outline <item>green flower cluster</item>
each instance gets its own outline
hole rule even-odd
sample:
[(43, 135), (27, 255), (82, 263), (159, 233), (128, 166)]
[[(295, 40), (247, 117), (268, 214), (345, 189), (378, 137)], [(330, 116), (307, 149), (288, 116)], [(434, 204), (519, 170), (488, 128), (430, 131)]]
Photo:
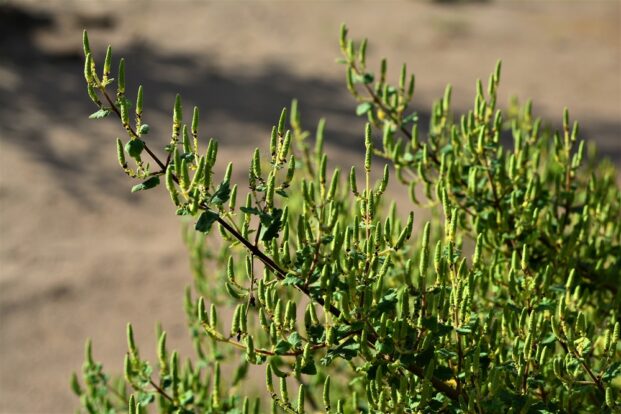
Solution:
[[(367, 41), (353, 42), (343, 25), (340, 42), (348, 89), (358, 102), (356, 113), (368, 119), (364, 131), (365, 159), (361, 175), (353, 167), (345, 178), (337, 167), (328, 174), (328, 159), (324, 149), (324, 121), (319, 122), (313, 146), (301, 123), (296, 101), (282, 112), (271, 132), (267, 150), (256, 149), (250, 162), (247, 187), (231, 183), (231, 163), (221, 179), (215, 177), (218, 141), (210, 140), (205, 150), (199, 147), (199, 110), (194, 108), (190, 124), (185, 124), (181, 98), (177, 96), (173, 109), (171, 138), (161, 159), (150, 147), (149, 126), (142, 122), (143, 92), (139, 87), (133, 117), (125, 88), (124, 60), (120, 60), (115, 96), (109, 92), (112, 55), (108, 47), (101, 78), (97, 75), (95, 61), (84, 33), (85, 77), (90, 98), (98, 107), (92, 118), (117, 115), (130, 140), (117, 140), (118, 163), (130, 177), (142, 180), (131, 191), (144, 191), (158, 186), (162, 177), (178, 215), (191, 217), (194, 224), (184, 232), (194, 274), (194, 289), (186, 289), (185, 308), (196, 354), (181, 364), (179, 353), (166, 349), (166, 333), (159, 328), (158, 361), (152, 363), (141, 357), (130, 324), (123, 378), (113, 382), (94, 359), (88, 342), (81, 384), (76, 374), (71, 383), (85, 413), (146, 412), (151, 404), (164, 413), (239, 413), (286, 412), (363, 413), (466, 412), (481, 413), (618, 412), (621, 369), (619, 330), (621, 255), (621, 196), (612, 166), (585, 154), (585, 144), (565, 110), (562, 131), (552, 131), (533, 116), (530, 103), (503, 111), (497, 107), (500, 62), (485, 87), (478, 81), (473, 109), (458, 117), (451, 110), (451, 86), (432, 108), (429, 125), (422, 125), (417, 113), (409, 108), (415, 92), (415, 79), (403, 65), (397, 86), (387, 82), (387, 61), (381, 61), (379, 74), (367, 69)], [(419, 236), (413, 237), (414, 213), (403, 217), (385, 196), (391, 173), (408, 191), (412, 204), (432, 211)], [(267, 395), (248, 386), (249, 365), (264, 366)], [(217, 314), (224, 307), (234, 308), (232, 319), (224, 321)], [(387, 163), (375, 182), (374, 164), (382, 158)], [(234, 371), (230, 381), (222, 379), (220, 368)], [(147, 157), (157, 166), (155, 171), (142, 159)]]

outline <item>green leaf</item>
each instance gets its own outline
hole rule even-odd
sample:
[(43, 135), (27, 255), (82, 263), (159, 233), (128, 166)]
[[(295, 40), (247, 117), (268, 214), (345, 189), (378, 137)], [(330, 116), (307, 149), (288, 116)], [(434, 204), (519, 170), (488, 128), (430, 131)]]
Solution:
[(142, 124), (139, 129), (139, 131), (138, 131), (140, 135), (144, 135), (148, 134), (150, 130), (150, 126), (147, 124)]
[(132, 158), (136, 158), (139, 157), (143, 150), (145, 146), (144, 142), (142, 140), (138, 139), (133, 139), (129, 141), (128, 141), (125, 146), (125, 150)]
[(159, 185), (160, 184), (160, 180), (159, 176), (154, 176), (141, 183), (136, 185), (132, 187), (131, 191), (132, 193), (153, 188)]
[(280, 355), (282, 355), (286, 353), (291, 349), (291, 345), (288, 341), (282, 340), (280, 340), (277, 344), (274, 349), (275, 354)]
[(301, 346), (302, 345), (302, 341), (298, 333), (296, 332), (294, 332), (290, 334), (287, 340), (291, 345), (293, 348), (297, 348)]
[(360, 104), (359, 104), (356, 109), (356, 115), (360, 116), (364, 115), (372, 109), (373, 105), (369, 102), (364, 102)]
[(101, 119), (106, 117), (112, 112), (108, 109), (106, 108), (102, 108), (97, 111), (93, 113), (89, 116), (89, 119)]
[(196, 224), (195, 228), (196, 230), (204, 233), (208, 233), (213, 223), (218, 219), (219, 215), (211, 210), (206, 210), (208, 211), (203, 212), (199, 218)]
[(300, 279), (297, 275), (290, 273), (288, 273), (285, 278), (281, 281), (282, 285), (286, 286), (291, 285), (299, 285), (302, 283), (302, 279)]
[(217, 205), (221, 205), (228, 201), (230, 194), (230, 187), (228, 181), (223, 181), (219, 185), (214, 193), (211, 198), (211, 203)]

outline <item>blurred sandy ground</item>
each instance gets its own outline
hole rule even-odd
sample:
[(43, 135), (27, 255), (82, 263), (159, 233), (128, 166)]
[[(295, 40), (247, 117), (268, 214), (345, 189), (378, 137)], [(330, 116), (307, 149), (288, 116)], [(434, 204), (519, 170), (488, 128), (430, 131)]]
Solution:
[(152, 127), (153, 147), (164, 145), (169, 132), (168, 119), (175, 91), (182, 92), (185, 107), (201, 105), (203, 135), (221, 139), (220, 167), (230, 160), (237, 161), (241, 171), (254, 144), (264, 144), (281, 108), (297, 96), (307, 126), (311, 129), (321, 115), (328, 119), (327, 140), (333, 164), (359, 163), (362, 121), (351, 115), (355, 105), (344, 89), (342, 67), (336, 64), (338, 25), (345, 20), (354, 36), (369, 36), (371, 63), (388, 56), (395, 74), (403, 58), (417, 75), (416, 106), (423, 114), (451, 81), (457, 109), (466, 109), (473, 99), (475, 79), (488, 76), (497, 58), (503, 58), (502, 103), (512, 95), (533, 99), (535, 112), (557, 125), (565, 104), (582, 124), (585, 137), (593, 140), (618, 164), (621, 160), (621, 11), (619, 2), (495, 2), (458, 5), (405, 2), (302, 2), (94, 1), (0, 2), (0, 413), (68, 413), (77, 405), (67, 386), (70, 373), (81, 368), (83, 339), (93, 337), (96, 355), (110, 371), (120, 372), (125, 348), (124, 325), (132, 320), (145, 355), (153, 356), (155, 322), (160, 319), (169, 333), (170, 345), (188, 352), (181, 292), (191, 279), (177, 219), (163, 193), (129, 194), (129, 184), (116, 165), (113, 137), (123, 134), (115, 121), (89, 121), (86, 116), (94, 110), (86, 95), (82, 78), (81, 31), (86, 26), (101, 63), (105, 45), (112, 42), (116, 57), (127, 56), (129, 92), (140, 82), (145, 86), (146, 120)]

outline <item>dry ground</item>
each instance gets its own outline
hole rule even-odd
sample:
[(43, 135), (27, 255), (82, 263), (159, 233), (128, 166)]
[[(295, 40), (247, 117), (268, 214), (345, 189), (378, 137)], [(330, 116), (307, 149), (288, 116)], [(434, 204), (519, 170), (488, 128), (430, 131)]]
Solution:
[(598, 142), (606, 155), (621, 161), (621, 11), (619, 2), (497, 2), (457, 5), (404, 2), (278, 2), (92, 1), (0, 2), (0, 413), (67, 413), (77, 405), (68, 388), (69, 373), (81, 367), (83, 340), (92, 336), (96, 355), (112, 371), (120, 372), (125, 345), (124, 324), (132, 320), (144, 350), (154, 348), (153, 326), (158, 319), (169, 332), (170, 344), (187, 351), (181, 291), (191, 278), (180, 236), (179, 224), (163, 192), (131, 195), (114, 157), (114, 137), (122, 132), (114, 121), (87, 121), (92, 108), (82, 85), (81, 30), (89, 28), (93, 48), (103, 54), (105, 43), (113, 43), (117, 55), (127, 56), (129, 89), (133, 91), (139, 81), (145, 85), (146, 118), (153, 128), (151, 136), (162, 146), (168, 133), (168, 116), (176, 90), (184, 96), (186, 109), (195, 104), (202, 106), (203, 130), (221, 139), (221, 163), (240, 160), (242, 168), (254, 144), (263, 143), (282, 106), (298, 96), (307, 126), (313, 125), (321, 115), (328, 118), (327, 140), (333, 163), (358, 163), (362, 122), (351, 115), (353, 103), (344, 90), (342, 68), (335, 64), (339, 22), (349, 22), (352, 35), (371, 37), (370, 61), (386, 55), (396, 69), (403, 59), (417, 74), (417, 106), (422, 114), (450, 81), (458, 110), (472, 102), (475, 78), (488, 76), (498, 58), (504, 59), (502, 102), (512, 95), (534, 98), (536, 112), (554, 123), (567, 105), (573, 116), (582, 121), (585, 136)]

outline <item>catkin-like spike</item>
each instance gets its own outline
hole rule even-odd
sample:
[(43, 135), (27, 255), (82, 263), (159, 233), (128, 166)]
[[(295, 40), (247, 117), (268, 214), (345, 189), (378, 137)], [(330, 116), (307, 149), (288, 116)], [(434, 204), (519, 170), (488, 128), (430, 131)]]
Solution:
[(272, 128), (270, 142), (270, 153), (274, 161), (276, 161), (275, 158), (277, 156), (278, 152), (278, 135), (276, 126), (273, 126)]
[(182, 128), (182, 144), (184, 153), (187, 154), (191, 153), (192, 151), (191, 143), (187, 125), (184, 124)]
[(126, 332), (128, 348), (132, 356), (136, 357), (138, 353), (138, 351), (135, 342), (133, 332), (133, 328), (131, 324), (132, 323), (128, 323), (126, 327)]
[(406, 225), (402, 230), (397, 241), (394, 246), (394, 249), (397, 250), (401, 249), (406, 240), (410, 238), (412, 232), (414, 215), (411, 211), (408, 216), (408, 219)]
[(107, 48), (104, 63), (103, 71), (103, 75), (102, 77), (104, 82), (108, 80), (109, 75), (111, 71), (112, 50), (110, 44)]
[(158, 346), (157, 353), (161, 371), (166, 371), (167, 369), (167, 363), (166, 358), (167, 360), (166, 339), (166, 332), (162, 332), (158, 340)]
[(95, 84), (94, 83), (94, 79), (92, 71), (92, 56), (89, 52), (85, 57), (84, 72), (85, 79), (87, 83), (89, 85)]
[(327, 156), (326, 154), (322, 154), (320, 162), (319, 175), (319, 180), (322, 185), (326, 182), (326, 178), (327, 160)]
[(254, 342), (252, 335), (248, 335), (246, 338), (246, 355), (248, 362), (254, 364), (256, 360), (256, 353), (255, 349)]
[(205, 304), (204, 299), (203, 297), (199, 297), (197, 304), (197, 317), (200, 322), (203, 323), (207, 322), (207, 317)]
[(125, 93), (125, 62), (124, 58), (121, 58), (119, 64), (117, 82), (117, 94), (120, 95), (124, 95)]
[(181, 98), (180, 94), (176, 94), (175, 99), (175, 101), (173, 111), (173, 123), (178, 127), (180, 127), (182, 120), (182, 105)]
[(123, 144), (119, 137), (116, 139), (117, 155), (117, 159), (119, 163), (119, 164), (123, 169), (127, 168), (127, 166)]
[(180, 185), (183, 190), (188, 191), (189, 191), (190, 180), (189, 177), (189, 167), (186, 158), (181, 159), (181, 175), (177, 178), (179, 178)]
[(318, 123), (317, 126), (315, 137), (315, 152), (316, 156), (318, 156), (323, 153), (324, 136), (325, 124), (325, 118), (321, 118)]
[(287, 131), (283, 139), (282, 145), (280, 149), (279, 159), (283, 161), (287, 158), (290, 148), (291, 140), (292, 138), (291, 131)]
[(191, 126), (191, 132), (194, 137), (197, 137), (198, 133), (199, 115), (199, 108), (195, 106), (193, 109), (193, 114)]
[(139, 404), (137, 404), (135, 398), (133, 394), (131, 395), (130, 396), (128, 402), (128, 413), (131, 414), (138, 414)]
[(253, 173), (255, 177), (261, 177), (262, 175), (261, 166), (260, 153), (259, 148), (255, 148), (255, 150), (253, 154), (252, 169), (252, 173)]
[(166, 187), (168, 191), (172, 201), (177, 207), (180, 203), (179, 202), (178, 193), (174, 182), (173, 167), (169, 165), (167, 169), (166, 170)]
[(608, 386), (605, 390), (605, 397), (606, 405), (611, 409), (615, 408), (615, 403), (614, 398), (613, 391), (612, 387)]
[(284, 403), (287, 404), (289, 403), (289, 398), (286, 380), (286, 378), (280, 376), (279, 381), (279, 389), (281, 398)]
[(273, 172), (271, 172), (268, 178), (265, 198), (266, 206), (271, 209), (274, 205), (275, 183), (275, 176)]
[(428, 264), (429, 257), (429, 253), (430, 249), (429, 250), (430, 227), (430, 222), (427, 222), (424, 227), (422, 243), (422, 249), (420, 257), (419, 269), (419, 273), (422, 279), (425, 276)]
[(380, 181), (380, 185), (378, 191), (379, 194), (381, 194), (385, 191), (388, 184), (389, 178), (389, 167), (387, 164), (384, 166), (384, 170), (382, 180)]
[(483, 235), (480, 233), (477, 237), (475, 248), (473, 256), (473, 267), (477, 267), (480, 262), (482, 251)]
[(526, 271), (528, 268), (528, 249), (526, 244), (524, 244), (522, 250), (522, 252), (520, 266), (523, 271)]
[(126, 382), (130, 384), (132, 384), (133, 373), (133, 369), (132, 364), (129, 353), (126, 353), (124, 357), (124, 377)]
[(575, 269), (572, 269), (569, 274), (568, 278), (565, 285), (566, 290), (568, 293), (571, 289), (572, 288), (575, 276)]
[(283, 136), (284, 132), (285, 132), (285, 128), (287, 116), (287, 109), (288, 108), (284, 107), (281, 112), (281, 113), (278, 124), (278, 129), (277, 131), (279, 136)]
[(323, 391), (322, 396), (324, 407), (326, 412), (330, 412), (331, 405), (330, 398), (330, 377), (331, 376), (327, 375), (324, 381)]
[(297, 413), (302, 414), (306, 413), (305, 412), (305, 388), (304, 384), (300, 384), (298, 392), (297, 405)]
[(88, 35), (86, 30), (83, 30), (83, 51), (85, 56), (86, 56), (91, 53), (90, 45)]
[(349, 186), (351, 191), (354, 195), (358, 195), (357, 185), (356, 182), (356, 177), (355, 168), (356, 167), (352, 166), (350, 171), (349, 178)]

